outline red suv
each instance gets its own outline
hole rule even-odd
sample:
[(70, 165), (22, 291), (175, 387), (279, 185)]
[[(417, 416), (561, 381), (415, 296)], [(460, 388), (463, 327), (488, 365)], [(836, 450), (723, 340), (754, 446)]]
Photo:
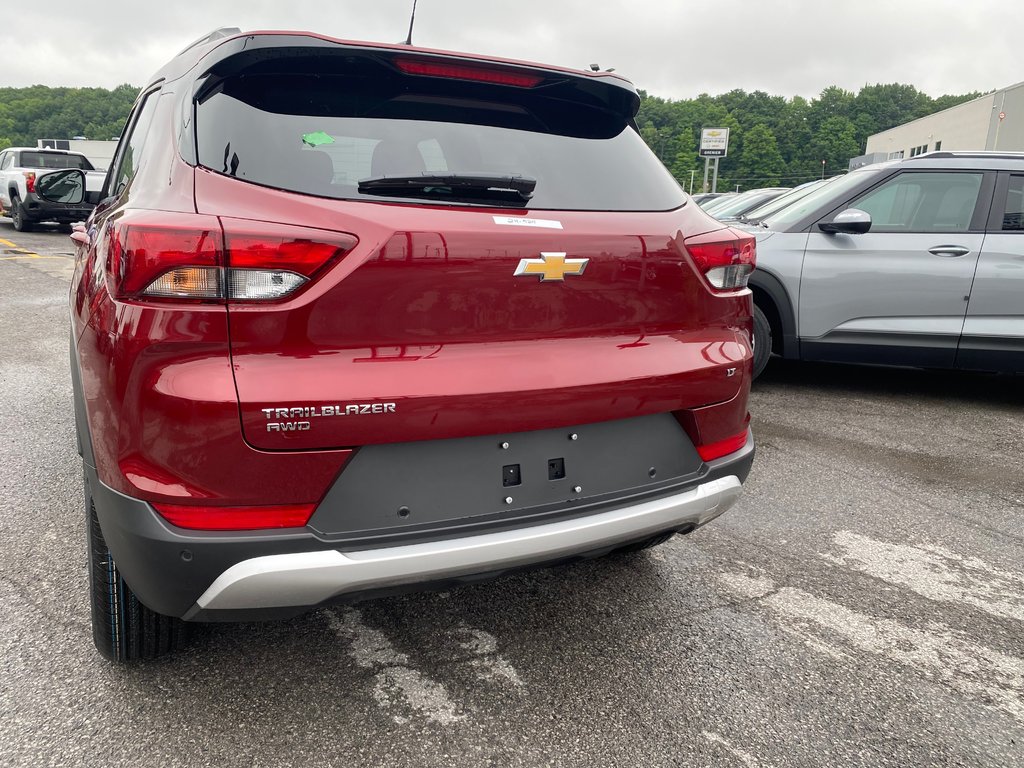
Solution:
[[(192, 45), (152, 78), (131, 113), (95, 213), (73, 236), (78, 246), (71, 294), (73, 383), (86, 492), (94, 637), (101, 654), (119, 660), (155, 657), (179, 645), (186, 622), (283, 618), (326, 603), (470, 580), (519, 568), (650, 546), (705, 524), (735, 502), (754, 458), (747, 406), (751, 369), (751, 298), (746, 279), (754, 265), (754, 240), (703, 214), (644, 144), (633, 123), (639, 100), (633, 85), (618, 76), (401, 46), (333, 40), (315, 34), (221, 30)], [(42, 193), (67, 203), (84, 197), (80, 170), (41, 177)]]

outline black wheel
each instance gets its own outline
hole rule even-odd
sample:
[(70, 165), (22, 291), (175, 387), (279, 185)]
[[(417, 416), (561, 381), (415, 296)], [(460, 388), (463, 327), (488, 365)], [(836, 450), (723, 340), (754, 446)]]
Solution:
[(12, 195), (11, 200), (11, 210), (10, 214), (14, 229), (20, 232), (31, 230), (31, 225), (25, 216), (24, 210), (18, 198)]
[(121, 577), (103, 537), (91, 495), (86, 484), (86, 505), (88, 517), (88, 539), (90, 578), (90, 595), (93, 636), (96, 647), (103, 656), (113, 661), (122, 662), (153, 659), (170, 653), (184, 645), (186, 638), (187, 624), (179, 619), (156, 613), (141, 603)]
[(759, 307), (754, 304), (753, 311), (753, 378), (757, 378), (765, 368), (771, 356), (772, 344), (772, 335), (770, 323), (765, 315)]

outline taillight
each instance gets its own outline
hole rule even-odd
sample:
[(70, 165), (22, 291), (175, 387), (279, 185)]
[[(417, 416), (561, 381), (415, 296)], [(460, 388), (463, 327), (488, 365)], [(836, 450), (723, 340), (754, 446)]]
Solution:
[(222, 277), (223, 251), (220, 224), (216, 217), (164, 212), (156, 213), (145, 212), (128, 214), (109, 225), (106, 244), (108, 277), (112, 294), (118, 298), (151, 297), (196, 300), (217, 300), (223, 297)]
[(684, 239), (685, 247), (712, 288), (717, 291), (730, 291), (745, 288), (750, 274), (756, 265), (756, 241), (754, 237), (746, 235), (732, 229), (724, 229)]
[(286, 296), (316, 276), (354, 247), (357, 241), (350, 235), (301, 227), (245, 221), (224, 220), (228, 275), (227, 297), (231, 300), (245, 301), (278, 299)]
[(104, 250), (111, 294), (120, 299), (149, 298), (168, 300), (231, 302), (263, 301), (281, 299), (309, 282), (356, 244), (355, 237), (335, 232), (258, 222), (225, 220), (223, 229), (217, 217), (167, 212), (140, 212), (128, 214), (109, 225), (107, 235), (101, 246)]
[(171, 524), (185, 529), (230, 531), (302, 527), (306, 525), (316, 506), (315, 504), (277, 505), (269, 506), (239, 506), (173, 505), (160, 503), (152, 505), (160, 515)]
[(399, 57), (395, 59), (395, 65), (403, 72), (408, 74), (474, 81), (525, 88), (534, 87), (543, 80), (542, 76), (508, 69), (459, 64), (440, 61)]
[(35, 187), (36, 173), (29, 171), (22, 171), (23, 174), (26, 180), (26, 187), (27, 193), (35, 193)]
[(726, 439), (709, 444), (696, 446), (698, 453), (703, 461), (707, 462), (736, 452), (743, 448), (747, 441), (749, 429), (745, 428), (744, 431)]

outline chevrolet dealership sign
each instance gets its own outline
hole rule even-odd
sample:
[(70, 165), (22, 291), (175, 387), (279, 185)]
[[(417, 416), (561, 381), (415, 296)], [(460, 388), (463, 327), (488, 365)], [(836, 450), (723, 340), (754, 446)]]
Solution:
[(726, 157), (728, 148), (729, 128), (706, 128), (702, 130), (699, 155), (706, 158), (719, 157)]

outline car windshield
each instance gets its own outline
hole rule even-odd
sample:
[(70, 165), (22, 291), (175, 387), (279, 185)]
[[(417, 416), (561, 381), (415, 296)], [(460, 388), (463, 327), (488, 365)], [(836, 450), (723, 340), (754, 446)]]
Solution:
[(743, 219), (757, 222), (792, 204), (806, 196), (815, 189), (833, 180), (817, 181), (797, 187), (749, 211), (743, 215)]
[(85, 157), (78, 155), (39, 151), (26, 151), (21, 153), (21, 166), (27, 168), (67, 169), (94, 170), (93, 166)]
[(882, 172), (887, 166), (868, 166), (849, 173), (843, 176), (836, 177), (827, 183), (816, 188), (807, 195), (772, 215), (761, 219), (761, 223), (770, 229), (778, 230), (787, 228), (799, 222), (809, 213), (819, 208), (822, 203), (842, 195), (848, 190), (861, 184), (868, 176)]
[(429, 196), (409, 185), (366, 184), (370, 180), (417, 176), (527, 179), (535, 182), (529, 209), (642, 211), (675, 209), (685, 203), (685, 193), (625, 118), (586, 105), (523, 92), (473, 90), (474, 97), (458, 82), (447, 84), (444, 96), (432, 92), (418, 80), (409, 78), (398, 87), (370, 78), (358, 79), (344, 75), (249, 75), (227, 78), (212, 94), (197, 103), (197, 139), (200, 164), (213, 171), (269, 187), (326, 197), (380, 201), (398, 199), (435, 203), (507, 204), (507, 200), (490, 200), (470, 185), (429, 185)]
[(702, 209), (709, 213), (711, 213), (719, 207), (725, 205), (729, 201), (733, 200), (739, 196), (735, 193), (729, 193), (719, 196), (701, 200), (699, 204)]
[(749, 210), (764, 201), (780, 195), (780, 190), (752, 190), (742, 193), (709, 211), (715, 218), (723, 218), (737, 215)]

